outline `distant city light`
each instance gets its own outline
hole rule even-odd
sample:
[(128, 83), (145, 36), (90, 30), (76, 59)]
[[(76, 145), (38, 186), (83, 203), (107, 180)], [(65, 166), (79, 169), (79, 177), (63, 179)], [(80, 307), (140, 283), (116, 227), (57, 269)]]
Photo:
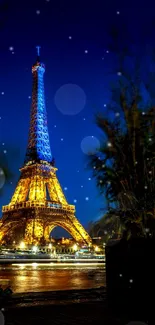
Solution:
[(73, 246), (73, 250), (76, 251), (78, 249), (77, 244), (74, 244)]
[(36, 253), (38, 249), (38, 247), (37, 246), (33, 246), (32, 249), (33, 252)]
[(24, 249), (25, 247), (25, 243), (23, 242), (21, 242), (19, 246), (21, 248), (19, 249)]

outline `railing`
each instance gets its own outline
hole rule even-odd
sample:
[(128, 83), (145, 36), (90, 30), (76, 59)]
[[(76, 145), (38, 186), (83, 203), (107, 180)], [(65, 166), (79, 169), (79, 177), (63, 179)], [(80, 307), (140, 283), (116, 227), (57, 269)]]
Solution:
[(75, 211), (75, 207), (72, 205), (64, 205), (54, 202), (48, 201), (44, 202), (32, 201), (26, 201), (28, 202), (23, 202), (12, 205), (3, 206), (2, 208), (2, 212), (6, 212), (12, 210), (30, 208), (42, 208), (57, 209), (57, 210), (59, 209), (74, 213)]

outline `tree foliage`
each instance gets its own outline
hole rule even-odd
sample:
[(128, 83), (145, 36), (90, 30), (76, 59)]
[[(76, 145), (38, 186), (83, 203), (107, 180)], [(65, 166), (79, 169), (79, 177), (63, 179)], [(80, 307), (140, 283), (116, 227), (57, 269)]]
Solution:
[(131, 76), (125, 71), (126, 60), (126, 56), (122, 56), (120, 73), (112, 91), (111, 101), (108, 107), (110, 113), (108, 117), (103, 114), (96, 114), (95, 121), (103, 136), (100, 148), (96, 154), (89, 156), (89, 168), (91, 168), (93, 176), (96, 180), (96, 183), (101, 195), (104, 195), (109, 204), (109, 208), (107, 213), (101, 223), (103, 227), (112, 222), (115, 226), (117, 222), (117, 230), (120, 234), (120, 228), (124, 236), (145, 236), (149, 234), (155, 236), (155, 140), (155, 111), (153, 86), (155, 83), (155, 75), (154, 71), (148, 72), (147, 81), (141, 79), (140, 64), (136, 59), (134, 63), (135, 70), (135, 74)]

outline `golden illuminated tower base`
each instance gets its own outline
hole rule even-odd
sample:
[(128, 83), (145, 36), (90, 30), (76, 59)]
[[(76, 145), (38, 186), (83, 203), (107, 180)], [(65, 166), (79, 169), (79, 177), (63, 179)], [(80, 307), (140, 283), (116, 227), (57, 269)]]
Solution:
[(28, 244), (42, 244), (49, 241), (51, 231), (57, 226), (59, 226), (66, 230), (77, 242), (82, 243), (91, 244), (91, 238), (76, 218), (75, 215), (75, 209), (74, 205), (69, 205), (67, 202), (60, 185), (56, 176), (56, 168), (53, 167), (48, 163), (44, 161), (38, 163), (31, 161), (21, 169), (21, 176), (17, 185), (16, 189), (9, 205), (3, 206), (2, 211), (3, 213), (0, 226), (0, 240), (2, 244), (9, 235), (10, 241), (22, 239)]

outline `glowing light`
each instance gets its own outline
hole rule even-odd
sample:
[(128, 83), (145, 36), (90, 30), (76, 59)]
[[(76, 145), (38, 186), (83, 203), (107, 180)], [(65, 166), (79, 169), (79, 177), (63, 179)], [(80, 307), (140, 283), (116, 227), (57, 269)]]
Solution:
[(2, 90), (1, 95), (4, 95), (4, 92)]
[(88, 180), (90, 181), (91, 179), (89, 176)]
[(89, 197), (86, 197), (85, 200), (88, 201), (89, 201)]
[(117, 112), (115, 114), (116, 117), (120, 116), (120, 114), (121, 113)]
[(86, 55), (88, 52), (88, 50), (83, 51), (85, 52)]
[(98, 252), (99, 251), (99, 247), (97, 246), (95, 246), (95, 251)]
[(40, 10), (36, 10), (36, 14), (39, 15), (40, 14)]
[(105, 107), (108, 105), (104, 104), (104, 108)]
[(118, 16), (120, 13), (120, 11), (115, 12), (117, 13)]
[(107, 144), (108, 147), (112, 147), (112, 145), (109, 141)]
[(64, 187), (64, 190), (67, 191), (69, 189), (66, 187)]
[(117, 75), (120, 76), (122, 75), (122, 72), (118, 71), (120, 72), (117, 72)]
[(78, 247), (77, 244), (74, 244), (73, 246), (73, 250), (76, 251), (77, 251)]
[(83, 185), (81, 185), (81, 188), (83, 188)]
[(32, 250), (35, 254), (38, 250), (38, 247), (37, 246), (33, 246), (32, 249)]
[(69, 36), (70, 41), (72, 38), (72, 36)]
[(25, 243), (23, 242), (21, 242), (19, 246), (21, 248), (19, 249), (24, 249), (25, 247)]
[(48, 247), (51, 249), (52, 248), (52, 244), (50, 242)]
[(10, 52), (14, 51), (14, 47), (12, 46), (10, 46), (9, 49), (9, 51), (12, 51)]

